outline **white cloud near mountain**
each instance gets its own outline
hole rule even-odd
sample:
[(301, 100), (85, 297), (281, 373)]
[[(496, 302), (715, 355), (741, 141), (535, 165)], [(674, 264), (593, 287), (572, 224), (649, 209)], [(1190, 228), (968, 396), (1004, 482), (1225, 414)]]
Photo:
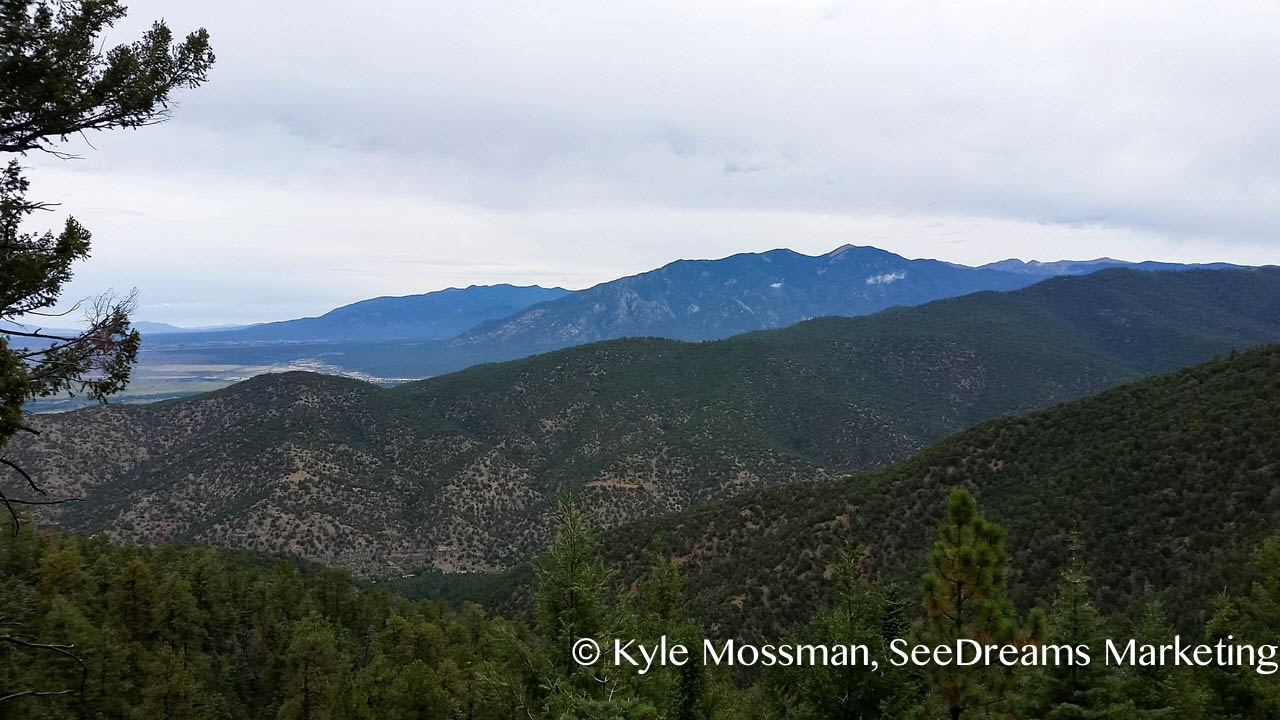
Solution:
[(170, 125), (95, 137), (75, 164), (30, 157), (37, 196), (59, 201), (96, 231), (97, 251), (73, 289), (139, 285), (147, 318), (192, 323), (254, 320), (318, 311), (359, 297), (479, 282), (538, 282), (579, 287), (683, 257), (707, 257), (779, 246), (820, 253), (846, 242), (878, 245), (902, 254), (976, 263), (1011, 256), (1269, 262), (1280, 260), (1280, 178), (1271, 159), (1280, 143), (1279, 2), (1133, 2), (718, 2), (376, 3), (135, 0), (121, 39), (161, 15), (176, 29), (208, 26), (219, 58), (208, 87), (183, 95)]
[(906, 278), (906, 272), (890, 272), (867, 277), (865, 281), (867, 285), (887, 285)]

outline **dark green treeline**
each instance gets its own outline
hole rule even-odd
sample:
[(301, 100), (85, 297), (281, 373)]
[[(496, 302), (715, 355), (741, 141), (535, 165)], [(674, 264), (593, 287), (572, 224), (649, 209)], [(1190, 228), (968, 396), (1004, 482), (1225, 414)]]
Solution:
[[(344, 571), (264, 564), (203, 548), (128, 549), (85, 537), (38, 533), (28, 524), (0, 541), (0, 605), (12, 635), (63, 648), (0, 646), (0, 716), (7, 718), (183, 719), (188, 718), (412, 719), (719, 718), (1280, 718), (1280, 683), (1247, 667), (1114, 667), (1096, 649), (1091, 664), (894, 667), (889, 644), (954, 645), (961, 638), (1013, 646), (1032, 653), (1047, 646), (1100, 646), (1106, 636), (1162, 645), (1175, 634), (1160, 602), (1151, 602), (1137, 626), (1114, 627), (1092, 604), (1086, 549), (1073, 537), (1058, 589), (1037, 606), (1020, 612), (1004, 595), (1009, 562), (1002, 529), (983, 518), (972, 496), (958, 488), (951, 496), (916, 589), (879, 585), (866, 580), (867, 552), (853, 547), (841, 553), (829, 569), (835, 602), (778, 640), (787, 643), (866, 646), (881, 667), (757, 667), (745, 670), (691, 663), (641, 672), (607, 663), (581, 668), (569, 653), (577, 638), (669, 640), (700, 651), (704, 630), (684, 613), (686, 589), (678, 567), (656, 552), (646, 578), (620, 589), (602, 562), (584, 510), (569, 501), (558, 506), (556, 541), (539, 569), (531, 623), (494, 616), (473, 605), (455, 611), (436, 601), (411, 602), (383, 590), (363, 588)], [(1187, 642), (1270, 642), (1280, 635), (1280, 535), (1256, 551), (1257, 584), (1239, 597), (1219, 597), (1201, 637)]]

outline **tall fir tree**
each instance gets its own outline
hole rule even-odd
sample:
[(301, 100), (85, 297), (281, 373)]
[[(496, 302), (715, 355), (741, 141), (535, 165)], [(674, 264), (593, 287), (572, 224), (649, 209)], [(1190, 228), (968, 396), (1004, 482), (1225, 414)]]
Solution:
[(146, 668), (147, 682), (143, 689), (143, 711), (145, 716), (170, 720), (198, 720), (208, 716), (208, 708), (198, 677), (196, 668), (180, 650), (169, 647), (160, 647), (150, 656)]
[(575, 642), (591, 640), (603, 647), (614, 637), (620, 636), (619, 628), (634, 626), (635, 620), (627, 617), (625, 608), (607, 598), (607, 574), (597, 553), (597, 545), (585, 507), (571, 499), (561, 499), (553, 513), (555, 531), (547, 565), (538, 569), (535, 596), (535, 618), (549, 645), (550, 666), (546, 681), (546, 709), (554, 717), (609, 718), (634, 718), (638, 720), (658, 716), (652, 703), (638, 696), (632, 682), (634, 671), (600, 662), (583, 666), (573, 658), (572, 650)]
[(145, 639), (150, 636), (153, 628), (152, 613), (156, 598), (156, 584), (149, 565), (138, 557), (133, 557), (118, 570), (108, 594), (108, 601), (112, 612), (117, 620), (129, 634), (130, 638)]
[(157, 591), (152, 614), (152, 621), (158, 640), (167, 644), (185, 658), (201, 651), (203, 639), (203, 624), (200, 611), (186, 578), (177, 572), (169, 572)]
[[(1200, 669), (1200, 676), (1206, 687), (1209, 717), (1236, 720), (1280, 720), (1280, 706), (1265, 690), (1254, 667), (1215, 663)], [(1247, 631), (1238, 603), (1224, 593), (1215, 600), (1215, 612), (1206, 626), (1204, 639), (1207, 644), (1243, 644)]]
[(284, 700), (277, 717), (281, 720), (330, 720), (335, 702), (335, 688), (339, 675), (349, 671), (337, 645), (336, 637), (330, 624), (318, 613), (312, 613), (302, 618), (295, 626), (283, 659), (284, 669)]
[[(1146, 665), (1137, 664), (1123, 668), (1121, 679), (1126, 708), (1126, 716), (1138, 720), (1161, 720), (1183, 718), (1190, 720), (1200, 717), (1206, 701), (1202, 689), (1189, 669), (1157, 664)], [(1177, 632), (1169, 622), (1164, 604), (1157, 599), (1147, 603), (1133, 630), (1133, 640), (1139, 645), (1161, 646), (1171, 644)]]
[(1058, 660), (1037, 668), (1020, 694), (1022, 713), (1029, 718), (1049, 720), (1118, 720), (1129, 716), (1123, 701), (1121, 679), (1116, 669), (1106, 664), (1100, 654), (1107, 635), (1103, 621), (1090, 596), (1090, 581), (1084, 562), (1082, 544), (1078, 535), (1073, 532), (1068, 539), (1068, 562), (1063, 571), (1048, 619), (1047, 644), (1065, 649), (1052, 656)]
[[(919, 644), (955, 647), (962, 638), (982, 644), (1010, 644), (1019, 641), (1020, 634), (1013, 610), (1005, 594), (1008, 559), (1005, 551), (1003, 529), (980, 516), (975, 499), (966, 489), (956, 487), (948, 498), (945, 516), (938, 529), (938, 538), (928, 555), (928, 569), (922, 579), (924, 619), (916, 630)], [(970, 665), (931, 663), (922, 669), (934, 701), (950, 720), (998, 715), (1008, 710), (1011, 699), (1012, 674), (1009, 668), (999, 665)]]
[(610, 610), (605, 598), (607, 582), (605, 569), (597, 554), (597, 544), (585, 508), (573, 499), (561, 499), (553, 512), (554, 538), (548, 553), (548, 564), (537, 569), (537, 586), (534, 598), (536, 620), (539, 628), (550, 643), (552, 660), (561, 671), (573, 672), (578, 666), (571, 655), (572, 643), (581, 638), (600, 638), (610, 621)]
[(674, 560), (655, 548), (650, 550), (650, 569), (647, 575), (638, 581), (635, 593), (638, 605), (634, 614), (634, 627), (628, 631), (628, 636), (641, 638), (647, 643), (657, 643), (664, 635), (672, 645), (679, 644), (690, 649), (691, 655), (685, 665), (651, 668), (642, 680), (636, 683), (638, 691), (667, 718), (674, 720), (706, 720), (711, 714), (707, 696), (707, 674), (699, 658), (702, 639), (700, 628), (687, 617), (685, 610), (685, 580)]
[(881, 587), (869, 581), (864, 568), (866, 556), (862, 548), (852, 547), (839, 552), (829, 571), (837, 594), (833, 607), (814, 615), (797, 641), (825, 646), (866, 647), (868, 658), (879, 665), (826, 665), (787, 668), (781, 671), (770, 685), (778, 712), (785, 717), (800, 720), (868, 720), (906, 717), (918, 706), (920, 693), (915, 680), (905, 668), (894, 667), (885, 660), (890, 656), (889, 645), (896, 638), (904, 637), (909, 629), (903, 604), (896, 589)]
[[(1248, 594), (1240, 603), (1242, 612), (1246, 621), (1242, 630), (1252, 637), (1275, 637), (1280, 635), (1280, 532), (1267, 538), (1255, 552), (1253, 559), (1258, 578), (1252, 585)], [(1280, 703), (1280, 672), (1265, 678), (1259, 678), (1259, 684), (1268, 697), (1270, 701)]]

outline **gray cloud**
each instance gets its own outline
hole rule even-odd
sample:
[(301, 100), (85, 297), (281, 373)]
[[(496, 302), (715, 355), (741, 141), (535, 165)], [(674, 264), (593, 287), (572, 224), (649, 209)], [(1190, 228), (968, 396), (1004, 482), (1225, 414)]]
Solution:
[[(1280, 144), (1279, 6), (1274, 2), (1062, 3), (598, 2), (493, 3), (188, 0), (180, 4), (134, 0), (130, 31), (161, 15), (177, 28), (208, 26), (220, 59), (209, 86), (182, 96), (174, 121), (165, 126), (95, 138), (83, 161), (67, 166), (36, 157), (38, 190), (59, 200), (98, 231), (98, 253), (77, 285), (136, 277), (145, 303), (188, 309), (153, 318), (210, 322), (259, 319), (370, 295), (503, 279), (585, 285), (672, 259), (786, 245), (817, 253), (846, 241), (878, 244), (899, 252), (975, 262), (1014, 256), (1049, 258), (1103, 254), (1190, 260), (1276, 261), (1280, 191), (1274, 156)], [(286, 285), (276, 273), (254, 274), (263, 263), (298, 267)]]

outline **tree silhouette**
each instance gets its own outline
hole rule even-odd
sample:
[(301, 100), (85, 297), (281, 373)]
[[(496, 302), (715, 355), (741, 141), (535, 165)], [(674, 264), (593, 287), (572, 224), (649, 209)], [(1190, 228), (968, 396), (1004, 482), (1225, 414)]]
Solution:
[[(56, 149), (73, 134), (150, 125), (169, 117), (172, 91), (202, 84), (214, 59), (205, 30), (194, 31), (178, 44), (166, 24), (158, 22), (138, 41), (103, 51), (100, 36), (127, 13), (118, 0), (5, 0), (0, 9), (0, 152), (19, 154), (40, 150), (66, 159), (72, 155)], [(0, 450), (19, 432), (39, 433), (23, 420), (25, 402), (65, 392), (82, 394), (101, 400), (125, 387), (137, 354), (140, 337), (128, 324), (134, 296), (118, 297), (108, 294), (76, 304), (69, 312), (51, 314), (72, 275), (72, 264), (89, 256), (91, 232), (69, 217), (60, 232), (26, 232), (22, 226), (33, 214), (52, 208), (51, 204), (28, 199), (29, 184), (16, 157), (0, 171)], [(21, 478), (28, 498), (0, 490), (0, 503), (8, 512), (16, 535), (21, 521), (16, 506), (58, 505), (78, 498), (49, 498), (34, 476), (11, 459), (0, 457), (0, 464)], [(55, 653), (80, 661), (71, 645), (39, 642), (19, 616), (0, 618), (0, 642), (25, 650)], [(30, 324), (36, 318), (65, 315), (77, 309), (85, 310), (86, 329), (77, 333), (51, 333)], [(84, 693), (83, 675), (78, 689), (14, 691), (0, 698), (0, 703), (29, 695)]]

